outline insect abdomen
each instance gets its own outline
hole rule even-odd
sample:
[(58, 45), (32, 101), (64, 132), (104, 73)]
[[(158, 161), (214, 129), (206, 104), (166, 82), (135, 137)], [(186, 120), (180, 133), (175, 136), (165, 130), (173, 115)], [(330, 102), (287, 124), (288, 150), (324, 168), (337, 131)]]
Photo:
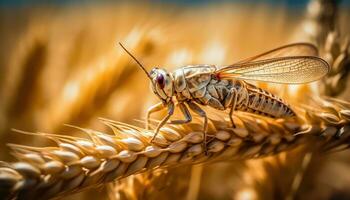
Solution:
[(290, 117), (295, 116), (295, 114), (293, 110), (284, 101), (278, 97), (277, 97), (269, 92), (250, 84), (245, 84), (245, 89), (247, 93), (245, 101), (243, 101), (238, 106), (237, 104), (237, 109), (242, 111), (246, 111), (259, 114), (264, 114), (271, 117)]

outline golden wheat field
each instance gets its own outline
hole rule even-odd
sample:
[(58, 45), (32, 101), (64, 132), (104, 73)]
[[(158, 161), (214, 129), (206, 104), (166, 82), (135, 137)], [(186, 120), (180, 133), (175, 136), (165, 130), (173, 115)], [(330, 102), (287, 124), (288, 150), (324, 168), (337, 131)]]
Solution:
[[(350, 69), (349, 27), (350, 13), (350, 3), (328, 0), (312, 0), (296, 6), (288, 1), (227, 1), (192, 3), (165, 1), (113, 1), (90, 2), (81, 1), (28, 3), (0, 3), (0, 199), (101, 199), (122, 200), (145, 199), (232, 199), (243, 200), (296, 199), (350, 199), (350, 169), (350, 82), (348, 76)], [(161, 100), (152, 92), (149, 79), (132, 58), (118, 45), (120, 41), (149, 71), (155, 66), (171, 71), (187, 65), (202, 64), (225, 66), (283, 45), (299, 42), (307, 42), (316, 46), (320, 57), (326, 61), (330, 67), (329, 73), (316, 82), (298, 85), (268, 83), (255, 81), (251, 83), (278, 96), (296, 112), (296, 118), (272, 118), (247, 111), (234, 111), (234, 128), (230, 122), (227, 111), (217, 110), (208, 106), (201, 106), (208, 117), (208, 129), (204, 130), (203, 118), (191, 110), (192, 122), (185, 124), (167, 124), (160, 128), (159, 134), (151, 141), (158, 123), (167, 113), (166, 109), (151, 116), (150, 130), (145, 129), (147, 109)], [(171, 119), (183, 118), (177, 106)]]

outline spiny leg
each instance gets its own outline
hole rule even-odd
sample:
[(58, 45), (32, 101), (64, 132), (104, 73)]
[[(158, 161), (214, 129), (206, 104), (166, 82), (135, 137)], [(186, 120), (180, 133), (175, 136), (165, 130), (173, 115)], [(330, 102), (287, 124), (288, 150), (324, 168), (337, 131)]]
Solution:
[(158, 103), (152, 106), (147, 110), (146, 123), (146, 129), (149, 130), (150, 126), (149, 128), (150, 122), (150, 118), (151, 114), (162, 110), (165, 108), (165, 105), (161, 102)]
[(207, 142), (206, 138), (207, 136), (208, 122), (208, 118), (204, 110), (201, 109), (198, 105), (194, 103), (189, 101), (188, 103), (187, 101), (187, 103), (192, 111), (193, 111), (199, 115), (204, 118), (203, 130), (204, 134), (203, 136), (204, 136), (204, 148), (206, 155), (207, 153)]
[(245, 105), (248, 109), (249, 101), (249, 94), (250, 93), (246, 92), (246, 98)]
[(169, 102), (167, 106), (168, 106), (168, 113), (161, 121), (158, 125), (152, 138), (150, 141), (152, 143), (155, 138), (159, 132), (160, 128), (165, 125), (169, 118), (173, 115), (174, 111), (174, 104), (173, 102)]
[(169, 124), (184, 124), (188, 123), (192, 121), (192, 117), (188, 109), (184, 103), (179, 103), (178, 105), (185, 118), (184, 120), (174, 120), (169, 122)]
[(230, 101), (231, 101), (232, 105), (232, 107), (231, 107), (229, 115), (232, 127), (235, 128), (236, 128), (233, 118), (233, 113), (236, 107), (237, 103), (238, 92), (237, 91), (235, 88), (232, 88), (231, 91), (233, 94)]

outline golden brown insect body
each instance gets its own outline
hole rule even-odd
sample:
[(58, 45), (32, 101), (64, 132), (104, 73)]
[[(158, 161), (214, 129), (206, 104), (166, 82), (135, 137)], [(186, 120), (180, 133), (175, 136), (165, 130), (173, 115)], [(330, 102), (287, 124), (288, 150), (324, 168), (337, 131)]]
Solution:
[(124, 49), (139, 65), (144, 70), (151, 82), (153, 92), (160, 98), (161, 102), (148, 109), (147, 116), (147, 129), (149, 123), (150, 115), (167, 107), (168, 113), (161, 121), (158, 125), (152, 140), (154, 139), (162, 126), (167, 123), (174, 112), (176, 98), (177, 104), (186, 119), (182, 120), (177, 120), (168, 122), (174, 124), (181, 124), (190, 122), (192, 118), (188, 108), (197, 114), (204, 118), (203, 129), (205, 142), (208, 123), (208, 119), (205, 112), (198, 104), (212, 107), (219, 110), (230, 110), (229, 117), (233, 127), (235, 127), (232, 115), (235, 110), (239, 110), (264, 115), (271, 117), (288, 117), (295, 116), (294, 112), (283, 100), (268, 92), (244, 81), (245, 80), (250, 80), (289, 84), (296, 84), (312, 82), (319, 79), (329, 72), (329, 66), (326, 62), (317, 56), (317, 49), (313, 45), (305, 43), (297, 43), (284, 46), (244, 60), (236, 63), (232, 65), (220, 67), (211, 65), (199, 65), (182, 67), (170, 73), (163, 69), (159, 68), (154, 68), (148, 73), (146, 69), (121, 45)]
[(173, 83), (175, 90), (175, 96), (178, 102), (193, 101), (193, 100), (202, 105), (207, 105), (219, 110), (224, 110), (233, 108), (237, 110), (249, 112), (264, 115), (271, 117), (288, 117), (296, 115), (289, 106), (280, 98), (260, 88), (241, 80), (229, 79), (230, 80), (222, 79), (218, 76), (214, 75), (217, 70), (215, 66), (200, 65), (198, 66), (190, 66), (178, 69), (173, 74)]

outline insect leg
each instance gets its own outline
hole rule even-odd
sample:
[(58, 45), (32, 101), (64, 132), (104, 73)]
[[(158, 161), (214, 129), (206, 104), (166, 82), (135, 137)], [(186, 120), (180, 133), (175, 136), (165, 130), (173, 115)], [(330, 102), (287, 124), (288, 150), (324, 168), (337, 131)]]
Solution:
[(249, 103), (249, 93), (248, 92), (244, 92), (246, 93), (246, 99), (245, 106), (248, 107)]
[(230, 100), (232, 104), (232, 107), (231, 107), (229, 115), (232, 127), (234, 128), (236, 127), (233, 119), (233, 113), (236, 107), (237, 102), (238, 92), (235, 88), (232, 88), (230, 92), (234, 93), (233, 94), (231, 100)]
[(206, 145), (207, 141), (206, 141), (208, 125), (208, 118), (204, 110), (203, 110), (196, 104), (192, 102), (188, 101), (187, 103), (192, 111), (193, 111), (197, 114), (204, 118), (203, 130), (204, 134), (203, 137), (204, 135), (204, 148), (207, 155), (207, 150)]
[(151, 142), (153, 141), (159, 132), (160, 128), (165, 125), (169, 118), (173, 115), (174, 111), (174, 104), (173, 102), (169, 102), (167, 106), (168, 106), (168, 112), (167, 116), (164, 117), (158, 125), (155, 131), (155, 133), (150, 141)]
[(179, 103), (179, 105), (180, 109), (183, 114), (185, 118), (184, 120), (177, 120), (171, 121), (168, 123), (173, 124), (183, 124), (188, 123), (192, 121), (192, 117), (188, 109), (184, 103)]
[(165, 105), (161, 102), (158, 103), (152, 106), (147, 110), (146, 123), (146, 128), (148, 131), (150, 122), (150, 117), (152, 113), (160, 111), (164, 109), (165, 107)]

